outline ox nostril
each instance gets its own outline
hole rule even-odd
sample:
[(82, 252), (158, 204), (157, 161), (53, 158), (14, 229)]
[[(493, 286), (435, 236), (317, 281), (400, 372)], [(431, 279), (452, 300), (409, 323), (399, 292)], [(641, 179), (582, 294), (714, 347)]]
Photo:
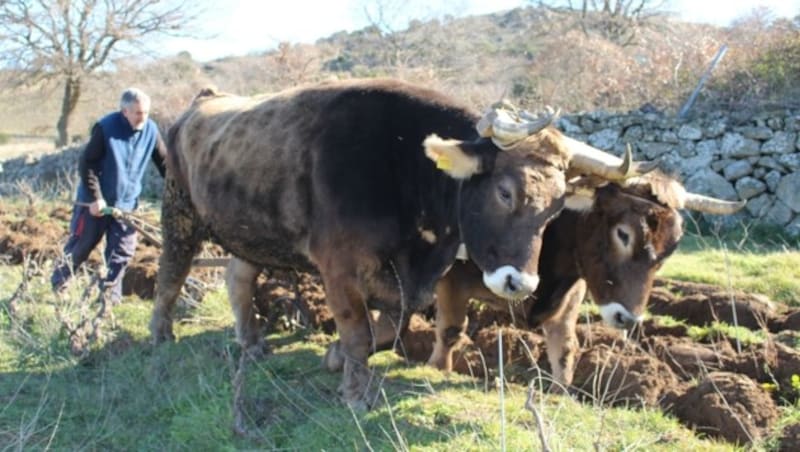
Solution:
[(614, 317), (615, 323), (620, 326), (627, 326), (628, 322), (625, 316), (623, 316), (622, 312), (617, 312)]
[(519, 291), (520, 289), (520, 285), (518, 281), (512, 275), (508, 275), (506, 279), (506, 290), (510, 293), (515, 293)]

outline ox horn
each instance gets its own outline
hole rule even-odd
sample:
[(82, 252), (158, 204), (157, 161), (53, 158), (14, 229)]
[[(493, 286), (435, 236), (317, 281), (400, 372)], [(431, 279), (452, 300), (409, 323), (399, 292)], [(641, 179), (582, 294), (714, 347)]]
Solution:
[(481, 118), (476, 127), (480, 135), (484, 137), (491, 137), (495, 144), (502, 149), (506, 149), (529, 136), (537, 133), (552, 124), (560, 113), (547, 106), (547, 112), (541, 116), (537, 116), (525, 111), (519, 111), (509, 102), (504, 100), (493, 105), (489, 111)]
[(694, 193), (686, 192), (683, 202), (684, 208), (701, 212), (723, 215), (733, 214), (745, 206), (746, 201), (728, 201), (714, 198)]
[(621, 181), (633, 177), (640, 176), (652, 171), (658, 167), (659, 161), (643, 162), (634, 162), (630, 145), (627, 146), (624, 160), (582, 142), (563, 135), (565, 145), (572, 154), (570, 165), (585, 173), (596, 175), (611, 181)]

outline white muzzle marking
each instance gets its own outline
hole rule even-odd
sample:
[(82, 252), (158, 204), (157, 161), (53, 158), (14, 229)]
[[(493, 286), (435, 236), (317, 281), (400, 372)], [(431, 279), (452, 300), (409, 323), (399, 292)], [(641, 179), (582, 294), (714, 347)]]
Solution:
[(642, 322), (644, 318), (644, 315), (635, 316), (622, 305), (616, 302), (611, 302), (611, 303), (600, 306), (600, 313), (605, 323), (613, 327), (620, 329), (628, 329)]
[(496, 295), (503, 298), (516, 300), (524, 298), (534, 292), (538, 286), (539, 280), (538, 275), (521, 272), (509, 265), (505, 265), (490, 273), (484, 271), (483, 278), (484, 285), (492, 291)]

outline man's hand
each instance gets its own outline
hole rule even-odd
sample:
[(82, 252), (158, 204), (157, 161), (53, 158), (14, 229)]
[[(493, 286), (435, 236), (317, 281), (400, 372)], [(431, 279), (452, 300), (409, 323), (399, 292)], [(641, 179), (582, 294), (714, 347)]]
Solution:
[(96, 200), (89, 205), (89, 211), (93, 216), (100, 217), (104, 215), (103, 210), (108, 206), (103, 198)]

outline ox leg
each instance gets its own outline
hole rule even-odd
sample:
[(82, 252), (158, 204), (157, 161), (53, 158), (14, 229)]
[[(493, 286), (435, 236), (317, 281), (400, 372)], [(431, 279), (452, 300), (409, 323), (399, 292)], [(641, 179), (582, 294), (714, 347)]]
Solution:
[(151, 336), (155, 344), (176, 339), (173, 332), (173, 309), (183, 284), (190, 271), (193, 257), (198, 252), (203, 239), (201, 226), (189, 197), (168, 174), (162, 206), (163, 249), (159, 261), (156, 298), (150, 324)]
[(334, 268), (342, 270), (331, 272), (337, 274), (322, 273), (326, 291), (327, 303), (332, 312), (340, 337), (338, 346), (330, 348), (326, 357), (326, 362), (333, 351), (342, 361), (343, 378), (339, 390), (345, 402), (357, 409), (368, 409), (374, 399), (369, 393), (373, 377), (367, 365), (367, 361), (372, 345), (370, 330), (369, 313), (366, 303), (366, 298), (354, 274), (349, 274), (343, 269), (350, 266), (343, 263)]
[(586, 293), (586, 285), (583, 279), (579, 279), (567, 290), (563, 296), (561, 307), (554, 316), (545, 321), (542, 325), (545, 335), (547, 354), (550, 363), (554, 381), (551, 387), (551, 392), (566, 392), (566, 388), (572, 383), (578, 346), (576, 327), (580, 309), (580, 305)]
[(454, 278), (446, 276), (436, 285), (436, 309), (435, 332), (435, 344), (427, 364), (445, 371), (451, 371), (453, 364), (453, 349), (462, 338), (467, 326), (468, 321), (467, 316), (468, 298), (459, 292), (454, 285)]
[[(385, 313), (375, 310), (371, 310), (369, 319), (370, 323), (370, 333), (371, 339), (370, 354), (374, 353), (379, 350), (389, 349), (395, 344), (395, 340), (399, 337), (408, 325), (407, 319), (397, 319)], [(323, 359), (323, 367), (332, 372), (339, 372), (343, 369), (344, 363), (344, 355), (342, 354), (341, 341), (338, 340), (330, 344)]]
[(225, 278), (230, 304), (235, 317), (237, 340), (244, 350), (254, 356), (261, 356), (269, 351), (263, 339), (253, 300), (256, 280), (261, 271), (259, 267), (237, 258), (232, 258), (227, 267)]

